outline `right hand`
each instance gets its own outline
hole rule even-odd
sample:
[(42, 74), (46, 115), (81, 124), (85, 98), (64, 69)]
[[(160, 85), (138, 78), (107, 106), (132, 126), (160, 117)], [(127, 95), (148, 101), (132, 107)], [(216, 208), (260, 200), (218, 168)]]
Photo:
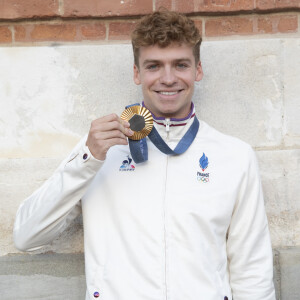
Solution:
[(129, 122), (123, 120), (115, 114), (111, 114), (92, 121), (91, 126), (86, 144), (94, 157), (99, 160), (105, 160), (107, 151), (109, 150), (109, 148), (115, 145), (128, 145), (127, 136), (133, 135), (133, 131), (129, 128), (130, 126)]

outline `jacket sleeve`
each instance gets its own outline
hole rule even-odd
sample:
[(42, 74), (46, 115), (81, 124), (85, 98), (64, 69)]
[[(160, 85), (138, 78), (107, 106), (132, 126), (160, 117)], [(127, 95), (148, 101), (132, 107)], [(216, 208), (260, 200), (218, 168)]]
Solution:
[(275, 300), (275, 294), (273, 282), (273, 260), (272, 251), (267, 219), (265, 211), (261, 184), (257, 162), (254, 151), (249, 147), (246, 163), (238, 197), (234, 210), (228, 232), (227, 249), (229, 273), (230, 275), (230, 282), (234, 300)]
[(17, 212), (14, 227), (13, 237), (16, 248), (22, 251), (30, 251), (38, 249), (52, 241), (62, 232), (81, 211), (81, 205), (80, 200), (86, 191), (90, 183), (101, 166), (104, 163), (94, 158), (86, 145), (86, 138), (85, 136), (73, 150), (69, 157), (63, 161), (51, 177), (36, 191), (21, 204)]

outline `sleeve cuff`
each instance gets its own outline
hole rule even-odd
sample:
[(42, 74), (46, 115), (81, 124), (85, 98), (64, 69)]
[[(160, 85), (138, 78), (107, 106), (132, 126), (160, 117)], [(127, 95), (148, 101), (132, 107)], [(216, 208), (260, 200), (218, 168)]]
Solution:
[(104, 161), (105, 160), (100, 160), (94, 157), (90, 151), (87, 145), (85, 144), (84, 144), (79, 154), (80, 155), (83, 162), (84, 163), (90, 160), (93, 161), (100, 163), (103, 163)]
[(88, 147), (86, 143), (87, 136), (85, 136), (73, 151), (73, 152), (69, 157), (67, 161), (65, 166), (72, 167), (70, 168), (74, 167), (78, 170), (86, 169), (86, 170), (90, 169), (96, 171), (98, 171), (101, 166), (103, 165), (104, 161), (105, 160), (99, 160), (93, 156)]

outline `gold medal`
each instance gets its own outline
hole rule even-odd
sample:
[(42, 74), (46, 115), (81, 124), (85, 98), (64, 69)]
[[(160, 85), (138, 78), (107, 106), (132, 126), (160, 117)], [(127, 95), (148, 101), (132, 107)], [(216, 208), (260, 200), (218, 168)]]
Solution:
[(122, 113), (120, 118), (130, 123), (130, 129), (135, 133), (131, 136), (127, 138), (134, 140), (139, 140), (144, 138), (151, 132), (153, 125), (153, 118), (149, 110), (144, 107), (139, 105), (129, 107)]

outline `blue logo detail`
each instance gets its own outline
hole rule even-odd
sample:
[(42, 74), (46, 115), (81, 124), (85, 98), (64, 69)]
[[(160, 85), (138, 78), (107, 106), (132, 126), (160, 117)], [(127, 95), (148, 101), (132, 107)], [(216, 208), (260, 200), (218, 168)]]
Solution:
[(206, 157), (204, 153), (203, 154), (199, 161), (200, 166), (202, 170), (202, 171), (206, 171), (204, 170), (208, 167), (209, 161), (208, 163), (208, 158)]
[(132, 159), (129, 155), (128, 155), (126, 160), (123, 161), (121, 167), (120, 165), (119, 171), (134, 171), (135, 169), (135, 167), (132, 163), (131, 165)]

